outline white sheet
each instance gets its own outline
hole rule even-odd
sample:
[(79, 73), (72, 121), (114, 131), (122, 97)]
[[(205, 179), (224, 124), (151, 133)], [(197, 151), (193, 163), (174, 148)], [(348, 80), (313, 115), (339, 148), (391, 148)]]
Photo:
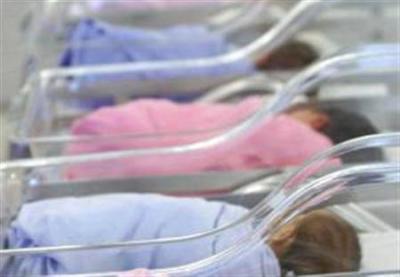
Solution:
[(376, 233), (360, 234), (360, 240), (362, 247), (363, 258), (362, 263), (363, 271), (374, 271), (391, 270), (395, 270), (400, 269), (400, 231), (395, 231), (391, 232), (381, 233)]

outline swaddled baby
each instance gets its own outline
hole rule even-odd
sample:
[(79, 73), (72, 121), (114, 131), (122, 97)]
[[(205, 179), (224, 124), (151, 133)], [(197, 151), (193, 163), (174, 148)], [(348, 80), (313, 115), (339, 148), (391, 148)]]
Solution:
[[(75, 179), (97, 177), (121, 177), (186, 174), (208, 171), (218, 171), (241, 170), (274, 167), (294, 166), (302, 163), (313, 155), (332, 146), (331, 140), (317, 130), (326, 120), (317, 113), (307, 110), (306, 117), (301, 113), (301, 119), (288, 114), (282, 114), (265, 121), (252, 131), (240, 139), (235, 139), (221, 145), (204, 150), (176, 155), (156, 155), (144, 157), (132, 157), (125, 159), (73, 165), (68, 167), (65, 173), (68, 179)], [(164, 100), (140, 100), (117, 106), (100, 109), (75, 121), (71, 129), (72, 135), (92, 138), (81, 142), (75, 141), (67, 146), (65, 153), (69, 155), (136, 149), (173, 146), (199, 142), (225, 132), (260, 109), (263, 103), (263, 99), (258, 97), (250, 97), (235, 105), (231, 104), (211, 104), (207, 103), (179, 104)]]
[[(210, 171), (244, 170), (277, 167), (295, 166), (301, 164), (307, 159), (337, 143), (376, 132), (374, 126), (364, 117), (340, 109), (324, 108), (311, 104), (298, 104), (283, 113), (264, 121), (244, 136), (201, 151), (171, 155), (158, 155), (135, 157), (72, 165), (64, 171), (68, 179), (110, 177), (124, 177), (187, 174)], [(121, 105), (99, 109), (74, 121), (70, 131), (72, 135), (91, 139), (74, 141), (67, 145), (65, 154), (69, 155), (172, 146), (181, 145), (202, 141), (220, 135), (261, 109), (264, 100), (259, 97), (249, 97), (236, 104), (216, 103), (204, 103), (180, 104), (165, 100), (144, 100), (134, 101)], [(373, 150), (363, 151), (357, 155), (344, 156), (342, 160), (351, 163), (380, 159), (381, 155)]]
[[(64, 245), (92, 245), (113, 242), (156, 239), (191, 235), (208, 231), (224, 226), (237, 220), (248, 212), (244, 208), (220, 202), (209, 202), (201, 199), (189, 198), (176, 198), (154, 195), (121, 194), (79, 198), (69, 198), (43, 201), (25, 205), (8, 234), (6, 244), (8, 248), (57, 246)], [(207, 276), (226, 276), (263, 277), (280, 276), (282, 265), (283, 272), (292, 271), (299, 274), (312, 273), (339, 272), (357, 270), (359, 266), (360, 254), (357, 236), (352, 227), (334, 214), (324, 211), (316, 211), (302, 216), (286, 226), (266, 243), (262, 243), (237, 261), (227, 264)], [(158, 269), (188, 264), (211, 256), (231, 247), (250, 232), (252, 227), (248, 224), (243, 224), (214, 236), (179, 243), (159, 244), (143, 247), (71, 252), (52, 252), (47, 254), (18, 256), (11, 258), (1, 270), (1, 276), (33, 276), (42, 275), (126, 271), (136, 268)]]

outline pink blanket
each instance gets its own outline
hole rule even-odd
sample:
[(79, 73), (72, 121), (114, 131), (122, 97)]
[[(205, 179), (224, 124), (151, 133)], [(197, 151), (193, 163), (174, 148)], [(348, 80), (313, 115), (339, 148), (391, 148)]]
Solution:
[[(261, 106), (262, 102), (260, 98), (249, 98), (238, 104), (179, 104), (164, 100), (141, 100), (115, 107), (100, 109), (74, 122), (71, 131), (73, 135), (95, 136), (95, 138), (82, 142), (76, 142), (67, 146), (66, 153), (70, 155), (150, 147), (161, 147), (185, 144), (203, 140), (221, 133), (251, 115)], [(239, 170), (282, 166), (299, 165), (310, 156), (331, 146), (331, 141), (326, 137), (300, 122), (286, 115), (282, 114), (265, 122), (258, 128), (251, 133), (230, 143), (206, 150), (193, 153), (160, 156), (134, 157), (110, 161), (95, 162), (72, 166), (67, 169), (67, 177), (71, 179), (107, 176), (141, 176), (159, 174), (168, 175), (220, 170)], [(154, 136), (146, 137), (149, 133)]]

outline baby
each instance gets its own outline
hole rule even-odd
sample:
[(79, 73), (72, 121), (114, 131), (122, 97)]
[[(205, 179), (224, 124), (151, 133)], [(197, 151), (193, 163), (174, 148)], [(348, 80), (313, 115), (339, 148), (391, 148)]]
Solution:
[[(243, 217), (249, 211), (241, 207), (221, 202), (212, 202), (194, 198), (177, 198), (146, 194), (116, 194), (90, 197), (56, 199), (26, 204), (22, 209), (7, 236), (6, 244), (9, 248), (58, 246), (63, 245), (92, 245), (125, 241), (157, 239), (184, 236), (201, 233), (225, 226)], [(313, 274), (333, 272), (354, 271), (359, 269), (361, 256), (357, 234), (351, 226), (333, 213), (323, 210), (303, 214), (283, 227), (264, 244), (247, 250), (245, 255), (238, 257), (233, 261), (225, 261), (215, 274), (211, 273), (208, 277), (220, 276), (269, 277), (277, 277), (288, 272), (299, 274)], [(223, 235), (202, 237), (202, 239), (185, 241), (178, 243), (153, 245), (137, 248), (117, 248), (113, 249), (72, 252), (54, 252), (38, 255), (23, 255), (13, 257), (0, 271), (0, 276), (22, 276), (103, 272), (122, 272), (137, 268), (159, 269), (184, 265), (207, 258), (235, 245), (239, 239), (251, 233), (251, 226), (246, 224), (224, 231)]]
[[(211, 171), (245, 170), (294, 166), (301, 164), (310, 157), (336, 144), (349, 139), (375, 133), (375, 129), (369, 120), (356, 114), (339, 109), (326, 108), (310, 103), (297, 105), (261, 124), (246, 136), (205, 150), (177, 155), (131, 157), (123, 159), (72, 165), (66, 168), (65, 175), (68, 179), (111, 177), (122, 177), (187, 174)], [(118, 106), (100, 109), (75, 121), (71, 129), (71, 134), (78, 136), (93, 136), (97, 139), (77, 141), (68, 144), (65, 150), (65, 155), (77, 155), (87, 153), (96, 153), (134, 149), (174, 146), (203, 141), (226, 131), (257, 111), (263, 105), (263, 99), (258, 97), (250, 97), (236, 104), (207, 103), (179, 104), (164, 100), (139, 100)], [(376, 150), (364, 150), (359, 153), (344, 157), (341, 161), (354, 163), (382, 159), (381, 153)]]

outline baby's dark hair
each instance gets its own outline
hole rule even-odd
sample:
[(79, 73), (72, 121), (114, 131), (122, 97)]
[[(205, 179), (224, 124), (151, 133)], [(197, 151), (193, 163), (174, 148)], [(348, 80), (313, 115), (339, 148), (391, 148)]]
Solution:
[(357, 233), (353, 227), (347, 222), (332, 212), (325, 210), (316, 210), (304, 215), (295, 225), (295, 230), (293, 236), (293, 240), (279, 258), (280, 263), (282, 270), (282, 276), (285, 276), (289, 271), (299, 275), (350, 272), (359, 271), (361, 262), (361, 248)]
[[(298, 70), (303, 69), (309, 66), (317, 61), (320, 57), (318, 52), (311, 44), (297, 40), (292, 40), (274, 50), (267, 55), (261, 58), (257, 61), (256, 65), (259, 70), (266, 71), (293, 70)], [(306, 95), (311, 98), (316, 98), (318, 92), (317, 88), (309, 91)]]
[[(330, 107), (322, 108), (320, 110), (329, 117), (329, 123), (324, 127), (320, 131), (331, 139), (333, 143), (337, 144), (354, 138), (378, 133), (378, 131), (371, 121), (363, 115), (337, 108)], [(341, 157), (341, 160), (345, 163), (356, 163), (370, 161), (380, 161), (384, 160), (384, 156), (381, 150), (372, 148), (370, 149), (364, 149), (359, 151), (355, 151)]]
[(261, 58), (257, 63), (258, 69), (263, 70), (279, 70), (300, 69), (305, 67), (313, 63), (320, 57), (318, 53), (309, 43), (293, 40), (281, 46), (265, 57)]

